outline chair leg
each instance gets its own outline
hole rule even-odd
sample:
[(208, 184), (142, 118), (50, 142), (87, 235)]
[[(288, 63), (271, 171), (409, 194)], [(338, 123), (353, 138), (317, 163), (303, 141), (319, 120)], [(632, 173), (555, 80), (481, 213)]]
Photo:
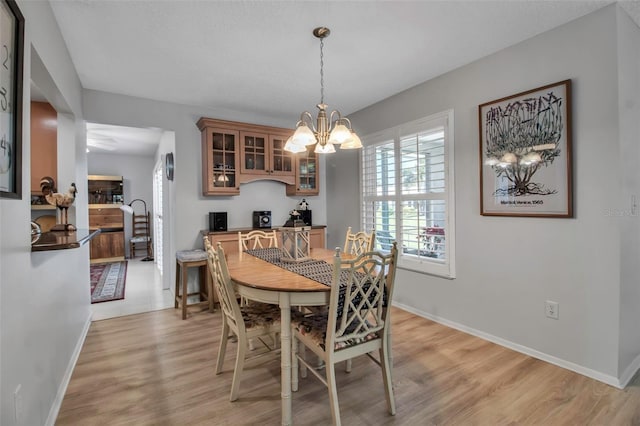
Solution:
[[(305, 356), (306, 350), (306, 348), (304, 344), (305, 343), (299, 342), (298, 351), (300, 357), (306, 359), (306, 354)], [(301, 378), (306, 378), (307, 376), (307, 368), (305, 364), (304, 363), (300, 363), (300, 367), (299, 372)]]
[(246, 336), (238, 336), (238, 343), (235, 368), (232, 382), (232, 386), (230, 398), (230, 401), (235, 401), (238, 397), (239, 388), (244, 365), (247, 347), (247, 341)]
[(352, 359), (347, 359), (345, 363), (345, 371), (346, 373), (350, 373), (352, 370)]
[(175, 282), (174, 303), (174, 308), (178, 308), (179, 307), (178, 298), (180, 294), (179, 291), (180, 289), (179, 285), (180, 279), (179, 281), (180, 275), (180, 266), (179, 262), (176, 262), (176, 271)]
[(381, 348), (380, 347), (379, 354), (381, 363), (383, 379), (388, 410), (391, 415), (395, 415), (396, 412), (391, 370), (391, 366), (389, 352), (388, 347), (384, 342)]
[(333, 424), (335, 426), (339, 426), (341, 425), (339, 408), (337, 392), (335, 370), (335, 364), (330, 361), (325, 363), (326, 375), (328, 391), (332, 416)]
[(205, 281), (207, 286), (207, 293), (209, 305), (209, 312), (214, 312), (215, 309), (214, 304), (214, 292), (213, 283), (207, 265), (205, 265), (204, 269), (203, 273), (204, 272), (206, 277)]
[(182, 299), (181, 297), (182, 305), (182, 319), (185, 320), (187, 316), (188, 294), (188, 268), (183, 266), (181, 269), (182, 291)]
[(229, 338), (228, 335), (229, 331), (229, 327), (224, 314), (222, 316), (223, 320), (223, 324), (221, 337), (218, 354), (215, 371), (215, 375), (221, 374), (226, 351), (227, 342)]
[(291, 368), (291, 386), (292, 392), (298, 391), (298, 357), (297, 359), (298, 351), (298, 341), (296, 337), (295, 330), (291, 337), (291, 361), (292, 359)]

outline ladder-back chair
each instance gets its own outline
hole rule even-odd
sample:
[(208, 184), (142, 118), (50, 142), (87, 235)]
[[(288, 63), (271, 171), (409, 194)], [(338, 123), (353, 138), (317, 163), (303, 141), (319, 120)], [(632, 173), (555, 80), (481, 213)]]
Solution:
[(151, 257), (152, 255), (151, 237), (148, 233), (150, 226), (150, 213), (138, 215), (134, 214), (132, 216), (132, 235), (129, 240), (130, 252), (131, 259), (136, 257), (136, 250), (141, 250), (143, 246), (147, 256)]

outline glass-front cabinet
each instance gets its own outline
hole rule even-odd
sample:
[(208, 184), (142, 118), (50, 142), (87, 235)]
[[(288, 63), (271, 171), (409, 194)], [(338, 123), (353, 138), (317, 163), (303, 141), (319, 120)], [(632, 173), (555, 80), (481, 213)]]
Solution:
[(287, 185), (286, 194), (289, 195), (319, 195), (318, 168), (318, 156), (314, 151), (314, 145), (310, 145), (305, 152), (296, 154), (296, 181), (295, 185)]
[(271, 148), (272, 161), (271, 165), (272, 173), (287, 176), (295, 176), (295, 154), (284, 150), (285, 143), (291, 134), (286, 134), (284, 135), (270, 135), (269, 137)]
[(88, 175), (88, 204), (98, 204), (105, 205), (122, 204), (124, 200), (123, 195), (123, 176), (118, 176)]
[(202, 119), (198, 121), (198, 126), (202, 132), (202, 163), (203, 176), (202, 189), (203, 195), (234, 195), (239, 194), (240, 188), (240, 183), (238, 178), (239, 164), (239, 132), (235, 130), (215, 127), (210, 127), (206, 120)]
[(241, 182), (244, 183), (262, 179), (271, 179), (281, 181), (285, 183), (291, 183), (294, 181), (295, 171), (294, 167), (295, 157), (293, 153), (284, 150), (284, 146), (289, 135), (283, 135), (264, 133), (260, 133), (245, 131), (240, 131), (241, 151)]
[(261, 180), (273, 180), (287, 184), (286, 195), (315, 195), (319, 194), (318, 181), (318, 167), (317, 157), (312, 148), (304, 154), (296, 154), (283, 150), (287, 140), (293, 133), (291, 129), (267, 126), (201, 117), (197, 123), (202, 135), (202, 147), (203, 195), (236, 195), (240, 193), (240, 185)]
[(268, 158), (268, 135), (266, 134), (251, 133), (247, 132), (240, 132), (240, 137), (242, 142), (241, 149), (241, 169), (242, 173), (259, 174), (267, 175), (269, 173)]

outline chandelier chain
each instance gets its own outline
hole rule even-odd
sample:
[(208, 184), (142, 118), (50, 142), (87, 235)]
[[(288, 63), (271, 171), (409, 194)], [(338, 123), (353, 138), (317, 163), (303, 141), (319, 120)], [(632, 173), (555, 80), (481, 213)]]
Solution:
[(320, 40), (320, 73), (321, 93), (321, 104), (324, 104), (324, 83), (323, 62), (323, 47), (324, 43), (322, 37)]

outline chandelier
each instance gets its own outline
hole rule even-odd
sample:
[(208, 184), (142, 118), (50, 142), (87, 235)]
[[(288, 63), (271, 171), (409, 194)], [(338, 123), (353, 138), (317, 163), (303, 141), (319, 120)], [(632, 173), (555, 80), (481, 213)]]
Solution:
[(328, 116), (326, 110), (328, 106), (324, 102), (324, 90), (323, 53), (324, 39), (330, 35), (330, 30), (324, 26), (313, 29), (313, 35), (320, 40), (320, 76), (321, 94), (320, 103), (316, 105), (319, 111), (314, 125), (312, 114), (305, 110), (296, 125), (296, 129), (294, 133), (286, 142), (284, 149), (294, 153), (306, 151), (308, 145), (316, 144), (315, 153), (335, 153), (334, 143), (341, 145), (341, 149), (356, 149), (362, 147), (361, 140), (352, 129), (350, 120), (342, 116), (339, 111), (333, 110)]

